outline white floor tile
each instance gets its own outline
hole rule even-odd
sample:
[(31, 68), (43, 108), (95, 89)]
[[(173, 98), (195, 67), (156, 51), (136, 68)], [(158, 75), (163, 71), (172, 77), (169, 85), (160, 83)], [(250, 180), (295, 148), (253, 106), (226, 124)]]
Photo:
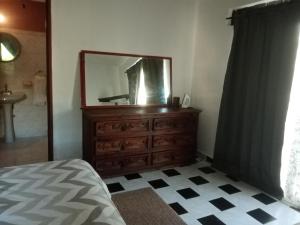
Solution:
[[(126, 189), (122, 192), (148, 187), (153, 187), (147, 182), (152, 180), (161, 179), (169, 185), (169, 186), (153, 190), (168, 204), (177, 202), (188, 212), (179, 216), (189, 225), (199, 225), (200, 223), (197, 219), (211, 215), (214, 215), (224, 223), (228, 225), (260, 225), (261, 223), (246, 213), (259, 208), (277, 219), (266, 224), (270, 225), (294, 225), (300, 222), (300, 213), (283, 204), (279, 201), (266, 205), (255, 199), (251, 196), (263, 192), (258, 189), (241, 181), (236, 182), (230, 179), (223, 173), (219, 171), (207, 174), (199, 170), (200, 167), (206, 167), (211, 164), (201, 161), (186, 167), (175, 167), (174, 169), (178, 171), (180, 175), (173, 176), (169, 177), (160, 170), (140, 173), (143, 178), (128, 180), (123, 176), (103, 180), (107, 183), (119, 183)], [(208, 201), (221, 197), (225, 199), (235, 206), (235, 207), (222, 211)], [(176, 190), (190, 188), (200, 195), (194, 198), (186, 199), (179, 194)], [(242, 191), (232, 194), (228, 194), (217, 186), (230, 184)], [(187, 178), (200, 176), (210, 182), (209, 183), (197, 185)]]

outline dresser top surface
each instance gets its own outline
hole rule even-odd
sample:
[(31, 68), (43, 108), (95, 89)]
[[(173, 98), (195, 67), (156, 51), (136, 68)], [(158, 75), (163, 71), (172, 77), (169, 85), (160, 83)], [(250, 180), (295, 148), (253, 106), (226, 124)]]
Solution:
[(130, 108), (116, 108), (92, 109), (83, 109), (84, 114), (91, 116), (95, 115), (96, 116), (106, 115), (110, 114), (115, 115), (123, 115), (142, 114), (160, 114), (164, 113), (168, 114), (179, 113), (199, 113), (202, 111), (194, 108), (184, 108), (164, 107), (132, 107)]

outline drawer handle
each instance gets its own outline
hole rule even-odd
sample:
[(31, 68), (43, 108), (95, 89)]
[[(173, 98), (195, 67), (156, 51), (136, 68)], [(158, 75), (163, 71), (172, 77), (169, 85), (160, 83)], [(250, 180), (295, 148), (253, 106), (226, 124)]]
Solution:
[(120, 125), (118, 124), (113, 124), (112, 127), (112, 129), (119, 129), (120, 127)]
[(127, 127), (125, 124), (121, 126), (121, 130), (124, 131), (128, 128)]

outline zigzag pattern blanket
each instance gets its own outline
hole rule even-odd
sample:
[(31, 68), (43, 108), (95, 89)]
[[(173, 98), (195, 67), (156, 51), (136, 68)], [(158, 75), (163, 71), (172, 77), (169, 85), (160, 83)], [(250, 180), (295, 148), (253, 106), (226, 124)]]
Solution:
[(99, 176), (89, 164), (81, 160), (72, 160), (68, 161), (58, 161), (14, 167), (0, 169), (0, 225), (126, 225), (111, 199), (106, 186)]

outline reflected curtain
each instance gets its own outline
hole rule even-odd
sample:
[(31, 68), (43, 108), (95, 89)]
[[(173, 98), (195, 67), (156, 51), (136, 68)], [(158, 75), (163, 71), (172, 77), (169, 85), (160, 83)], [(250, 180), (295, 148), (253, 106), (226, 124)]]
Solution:
[(161, 104), (165, 103), (164, 89), (163, 70), (163, 60), (161, 59), (145, 58), (142, 60), (142, 64), (145, 77), (145, 83), (147, 94), (147, 104)]
[(129, 103), (132, 104), (137, 104), (137, 100), (138, 94), (140, 76), (141, 68), (141, 61), (140, 61), (135, 64), (135, 65), (130, 67), (126, 72), (128, 80), (129, 94)]
[(129, 100), (130, 104), (137, 104), (139, 90), (141, 70), (143, 69), (144, 75), (144, 79), (147, 96), (147, 104), (164, 104), (165, 102), (164, 90), (163, 69), (163, 60), (161, 59), (143, 58), (138, 62), (134, 65), (129, 68), (126, 72), (128, 78), (129, 88)]
[(234, 29), (234, 36), (224, 84), (219, 116), (214, 155), (214, 167), (247, 182), (277, 197), (282, 197), (282, 192), (280, 185), (280, 170), (285, 121), (286, 117), (298, 43), (300, 6), (296, 0), (288, 3), (273, 5), (266, 7), (242, 9), (234, 12), (232, 22)]

